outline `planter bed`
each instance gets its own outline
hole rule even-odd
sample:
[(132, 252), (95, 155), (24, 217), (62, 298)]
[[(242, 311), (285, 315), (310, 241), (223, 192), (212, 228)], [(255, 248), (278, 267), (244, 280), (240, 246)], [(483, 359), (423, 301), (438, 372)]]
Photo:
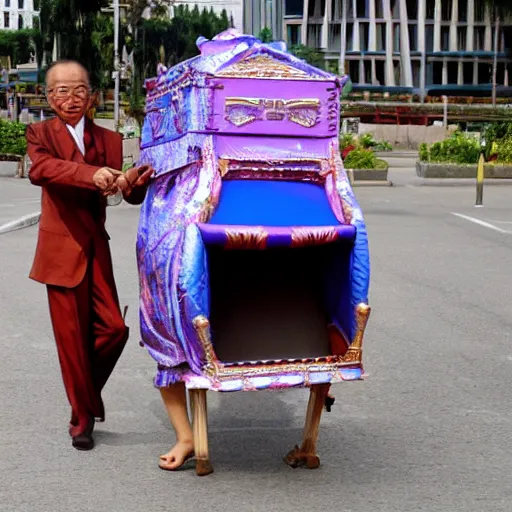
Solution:
[(351, 178), (354, 182), (363, 181), (387, 181), (388, 177), (388, 169), (352, 169), (347, 171), (351, 174)]
[(346, 171), (352, 183), (371, 182), (375, 182), (388, 183), (388, 170), (389, 166), (385, 161), (378, 159), (378, 167), (373, 169), (352, 169), (346, 168)]
[[(464, 165), (444, 163), (427, 163), (418, 161), (416, 164), (416, 175), (422, 178), (433, 178), (437, 179), (441, 178), (464, 179), (476, 178), (477, 172), (477, 165)], [(487, 179), (512, 179), (512, 164), (484, 164), (484, 177)]]
[(0, 177), (15, 177), (19, 176), (22, 172), (23, 164), (23, 156), (10, 154), (0, 154)]

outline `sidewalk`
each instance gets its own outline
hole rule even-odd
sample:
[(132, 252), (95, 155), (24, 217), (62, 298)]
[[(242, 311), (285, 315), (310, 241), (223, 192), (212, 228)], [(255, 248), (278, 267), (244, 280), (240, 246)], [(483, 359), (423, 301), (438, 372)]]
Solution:
[(7, 224), (29, 215), (40, 212), (40, 203), (41, 189), (31, 184), (28, 179), (8, 178), (0, 178), (0, 229)]

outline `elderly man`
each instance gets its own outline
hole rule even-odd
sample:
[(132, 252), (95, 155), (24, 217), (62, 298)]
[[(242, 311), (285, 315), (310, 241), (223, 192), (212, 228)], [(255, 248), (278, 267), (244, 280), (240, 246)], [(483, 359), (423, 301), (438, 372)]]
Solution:
[(32, 162), (29, 177), (33, 184), (42, 187), (42, 208), (37, 246), (30, 277), (47, 286), (50, 313), (64, 384), (72, 410), (69, 430), (74, 448), (87, 451), (94, 447), (93, 432), (95, 420), (104, 421), (105, 413), (101, 393), (128, 339), (129, 331), (121, 313), (113, 272), (108, 236), (105, 227), (107, 197), (120, 190), (128, 203), (137, 204), (143, 201), (152, 170), (147, 168), (134, 168), (122, 174), (122, 138), (118, 134), (95, 125), (85, 116), (92, 103), (88, 73), (82, 65), (73, 61), (58, 61), (47, 71), (46, 81), (48, 102), (58, 117), (51, 120), (29, 126), (27, 130), (28, 153)]

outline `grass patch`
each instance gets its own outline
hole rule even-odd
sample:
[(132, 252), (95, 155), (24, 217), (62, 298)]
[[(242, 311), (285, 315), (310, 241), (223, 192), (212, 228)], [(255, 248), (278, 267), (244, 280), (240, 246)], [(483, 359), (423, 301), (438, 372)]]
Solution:
[(386, 161), (377, 158), (376, 161), (374, 169), (379, 170), (387, 170), (388, 168), (388, 164)]

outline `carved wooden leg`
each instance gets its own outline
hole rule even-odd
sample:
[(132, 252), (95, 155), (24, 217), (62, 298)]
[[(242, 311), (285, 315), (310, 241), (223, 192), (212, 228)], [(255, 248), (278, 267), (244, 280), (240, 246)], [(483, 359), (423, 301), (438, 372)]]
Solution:
[(213, 473), (213, 468), (209, 460), (208, 437), (207, 412), (207, 404), (206, 395), (207, 391), (203, 389), (195, 389), (190, 391), (191, 404), (193, 419), (194, 446), (196, 462), (196, 475), (203, 476)]
[(304, 436), (302, 444), (300, 448), (297, 446), (291, 451), (287, 455), (284, 459), (287, 464), (294, 468), (301, 466), (305, 466), (310, 469), (314, 469), (318, 468), (320, 464), (320, 460), (316, 453), (318, 435), (321, 416), (330, 387), (330, 384), (319, 384), (311, 386), (304, 430)]

